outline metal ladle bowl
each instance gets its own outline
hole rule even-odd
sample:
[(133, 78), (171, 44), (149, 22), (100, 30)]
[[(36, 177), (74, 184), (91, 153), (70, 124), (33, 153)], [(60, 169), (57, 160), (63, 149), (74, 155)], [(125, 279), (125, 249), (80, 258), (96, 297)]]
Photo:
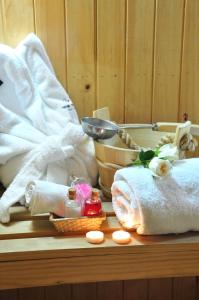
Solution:
[(110, 121), (89, 117), (83, 117), (81, 120), (82, 127), (84, 132), (89, 136), (96, 140), (101, 139), (107, 139), (111, 138), (116, 134), (120, 131), (118, 130), (130, 128), (132, 129), (135, 128), (139, 129), (144, 128), (148, 128), (153, 130), (157, 130), (157, 125), (156, 123), (152, 124), (135, 124), (123, 125), (119, 126), (114, 123)]

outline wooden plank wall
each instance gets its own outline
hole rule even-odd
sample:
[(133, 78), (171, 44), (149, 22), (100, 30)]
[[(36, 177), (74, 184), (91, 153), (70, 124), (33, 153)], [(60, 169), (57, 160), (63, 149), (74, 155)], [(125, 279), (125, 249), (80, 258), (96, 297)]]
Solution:
[(91, 115), (94, 109), (108, 105), (110, 109), (112, 119), (121, 122), (181, 121), (184, 112), (188, 113), (192, 122), (199, 122), (199, 106), (198, 102), (199, 94), (199, 0), (193, 0), (42, 0), (0, 0), (0, 41), (14, 46), (29, 32), (35, 32), (42, 40), (46, 47), (59, 79), (68, 91), (76, 106), (80, 117), (84, 115)]
[[(77, 108), (80, 117), (86, 115), (91, 115), (94, 109), (108, 105), (110, 109), (112, 119), (122, 122), (181, 121), (183, 113), (187, 112), (192, 122), (199, 122), (199, 0), (193, 0), (27, 0), (0, 0), (0, 42), (14, 46), (30, 32), (35, 32), (42, 40), (53, 64), (58, 78), (69, 93)], [(23, 289), (0, 292), (0, 300), (45, 299), (92, 299), (143, 300), (198, 299), (198, 278), (193, 278), (139, 280), (133, 281), (67, 285), (55, 287)]]
[(148, 281), (144, 280), (134, 280), (110, 282), (90, 283), (85, 284), (63, 285), (48, 287), (41, 287), (0, 291), (0, 300), (53, 300), (57, 299), (62, 300), (131, 300), (198, 300), (198, 280), (195, 278), (176, 278), (174, 279), (153, 279)]

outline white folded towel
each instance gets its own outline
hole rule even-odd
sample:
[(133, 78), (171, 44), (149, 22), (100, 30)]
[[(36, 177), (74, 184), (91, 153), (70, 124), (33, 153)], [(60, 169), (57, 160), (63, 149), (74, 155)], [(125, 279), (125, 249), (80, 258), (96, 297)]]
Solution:
[(65, 215), (65, 202), (66, 200), (69, 187), (62, 185), (57, 184), (50, 182), (40, 180), (36, 180), (31, 182), (27, 185), (25, 195), (27, 206), (28, 206), (31, 213), (31, 215), (47, 213), (51, 212), (54, 213), (59, 216), (64, 217)]
[(7, 189), (0, 200), (0, 222), (8, 223), (10, 219), (9, 212), (9, 207), (18, 201), (24, 202), (25, 187), (29, 181), (41, 179), (51, 181), (59, 184), (70, 185), (69, 179), (71, 175), (78, 177), (83, 177), (92, 184), (96, 184), (97, 174), (97, 168), (94, 153), (94, 146), (92, 140), (85, 136), (83, 132), (77, 116), (76, 111), (68, 95), (56, 78), (51, 64), (44, 48), (40, 40), (34, 34), (30, 34), (14, 49), (4, 45), (0, 45), (0, 79), (3, 83), (0, 88), (0, 180)]
[(131, 167), (122, 169), (116, 172), (112, 189), (112, 198), (114, 211), (120, 222), (127, 228), (134, 228), (138, 234), (148, 235), (153, 234), (182, 233), (192, 230), (195, 231), (199, 230), (199, 158), (193, 158), (184, 160), (176, 161), (171, 170), (168, 176), (161, 178), (153, 177), (150, 170), (141, 166), (137, 167)]

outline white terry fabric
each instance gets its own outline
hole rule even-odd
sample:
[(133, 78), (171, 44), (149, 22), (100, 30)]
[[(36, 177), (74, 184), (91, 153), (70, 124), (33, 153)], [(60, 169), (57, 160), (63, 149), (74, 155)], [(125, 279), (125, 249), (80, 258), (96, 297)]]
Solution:
[(36, 180), (29, 183), (26, 188), (25, 195), (26, 202), (32, 215), (52, 212), (59, 216), (64, 217), (65, 215), (65, 202), (66, 200), (69, 187), (64, 185), (61, 185), (50, 182), (40, 180)]
[(84, 177), (93, 184), (96, 184), (97, 170), (96, 162), (94, 156), (94, 148), (92, 140), (85, 136), (80, 125), (75, 109), (68, 95), (56, 78), (51, 64), (44, 48), (40, 40), (34, 34), (30, 34), (14, 49), (5, 45), (0, 45), (0, 79), (3, 83), (0, 87), (0, 179), (4, 186), (9, 186), (0, 200), (0, 222), (9, 222), (9, 207), (18, 201), (22, 201), (27, 183), (32, 180), (41, 179), (50, 181), (61, 184), (69, 184), (69, 177), (72, 175), (79, 177)]
[(148, 235), (153, 234), (182, 233), (192, 230), (199, 231), (199, 158), (193, 158), (176, 161), (169, 175), (163, 178), (153, 177), (150, 170), (141, 166), (137, 167), (131, 167), (122, 169), (116, 172), (112, 189), (112, 194), (113, 208), (118, 218), (123, 225), (128, 228), (134, 228), (138, 234)]

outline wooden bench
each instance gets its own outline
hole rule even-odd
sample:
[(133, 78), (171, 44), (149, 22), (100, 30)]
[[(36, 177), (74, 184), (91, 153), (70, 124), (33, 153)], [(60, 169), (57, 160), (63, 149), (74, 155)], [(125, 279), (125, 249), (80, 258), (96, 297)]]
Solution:
[(155, 236), (139, 236), (135, 233), (132, 233), (132, 240), (130, 244), (123, 246), (118, 245), (113, 242), (111, 238), (111, 232), (121, 228), (113, 212), (111, 203), (104, 202), (104, 209), (107, 213), (107, 221), (103, 224), (102, 229), (105, 233), (105, 242), (99, 245), (93, 245), (86, 242), (84, 235), (64, 235), (57, 232), (53, 226), (48, 220), (48, 214), (31, 217), (26, 208), (19, 206), (11, 207), (12, 222), (7, 225), (0, 225), (0, 289), (7, 289), (42, 286), (54, 285), (66, 283), (77, 283), (118, 280), (137, 279), (189, 276), (195, 276), (199, 274), (199, 233), (190, 233), (177, 235)]

